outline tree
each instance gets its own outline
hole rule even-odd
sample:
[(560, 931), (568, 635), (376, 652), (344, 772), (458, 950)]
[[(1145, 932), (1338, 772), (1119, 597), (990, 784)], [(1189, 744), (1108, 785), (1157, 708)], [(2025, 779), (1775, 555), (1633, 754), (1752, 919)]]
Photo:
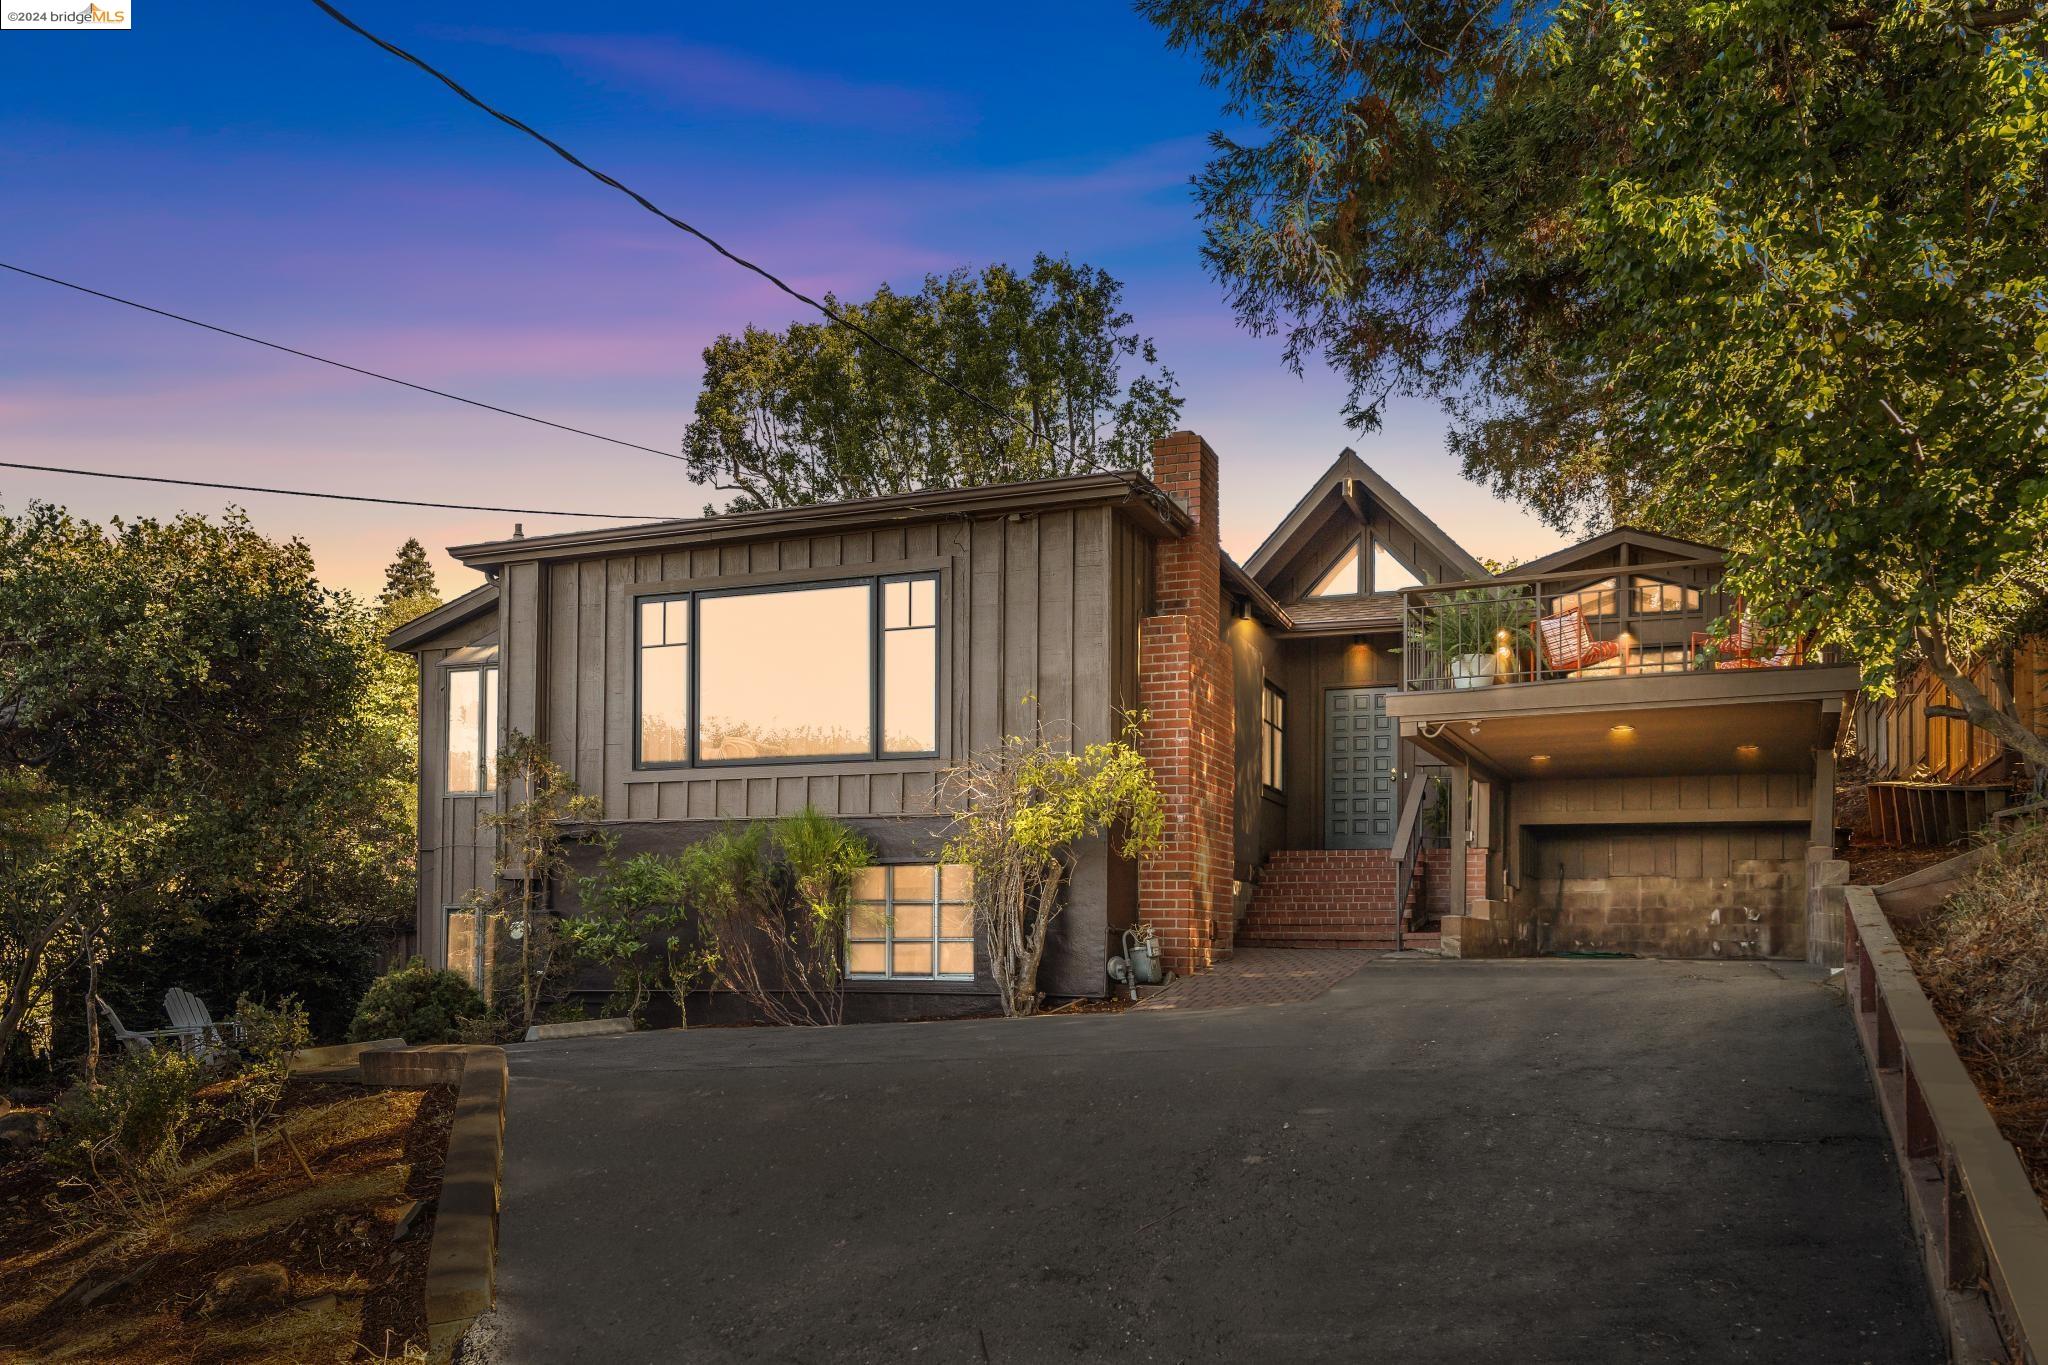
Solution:
[(2044, 24), (2037, 9), (1951, 4), (1568, 2), (1563, 5), (1238, 3), (1144, 0), (1141, 9), (1202, 58), (1235, 112), (1265, 126), (1262, 142), (1220, 138), (1198, 188), (1207, 224), (1206, 258), (1248, 326), (1286, 333), (1291, 362), (1322, 353), (1351, 381), (1353, 420), (1368, 425), (1392, 391), (1433, 392), (1445, 402), (1466, 473), (1567, 528), (1627, 519), (1729, 544), (1732, 585), (1764, 627), (1849, 647), (1883, 689), (1900, 659), (1924, 658), (1976, 722), (2046, 767), (2048, 745), (1989, 702), (1964, 674), (2012, 617), (2048, 593), (2048, 473), (2038, 437), (2048, 393), (2048, 277), (2044, 277)]
[(943, 859), (973, 868), (975, 914), (1007, 1017), (1033, 1015), (1041, 999), (1036, 980), (1052, 925), (1060, 913), (1062, 890), (1072, 877), (1081, 840), (1115, 833), (1123, 857), (1140, 857), (1157, 849), (1163, 832), (1163, 807), (1149, 767), (1138, 748), (1138, 723), (1134, 718), (1117, 740), (1075, 748), (1067, 738), (1050, 734), (1042, 727), (1032, 736), (1008, 736), (942, 775), (943, 804), (957, 812)]
[[(1007, 416), (997, 416), (837, 325), (798, 323), (779, 333), (750, 328), (742, 336), (721, 335), (704, 353), (706, 376), (683, 446), (691, 477), (731, 495), (725, 511), (756, 510), (911, 491), (1045, 478), (1104, 469), (1146, 469), (1151, 443), (1174, 428), (1182, 402), (1150, 339), (1138, 335), (1122, 305), (1122, 285), (1102, 270), (1040, 255), (1024, 277), (1003, 265), (928, 277), (917, 294), (900, 295), (885, 287), (865, 302), (844, 302), (827, 295), (828, 305), (904, 352), (920, 357)], [(1122, 366), (1135, 360), (1143, 368), (1125, 381)]]
[[(602, 808), (598, 798), (582, 794), (573, 778), (553, 761), (545, 743), (517, 731), (510, 734), (498, 761), (498, 783), (510, 798), (502, 808), (482, 814), (479, 821), (497, 832), (496, 880), (500, 889), (478, 897), (479, 924), (490, 914), (504, 914), (518, 943), (517, 1024), (522, 1029), (533, 1025), (559, 965), (556, 958), (560, 942), (551, 905), (554, 892), (569, 870), (565, 838), (572, 824), (599, 818)], [(486, 993), (494, 1009), (496, 990)]]
[(376, 934), (405, 916), (410, 899), (402, 750), (375, 740), (365, 685), (367, 613), (318, 585), (305, 545), (262, 538), (240, 513), (94, 525), (42, 504), (0, 517), (0, 791), (9, 822), (0, 864), (0, 1058), (33, 1014), (44, 1021), (69, 969), (85, 966), (66, 1017), (92, 1019), (91, 995), (102, 989), (124, 1006), (150, 1006), (166, 984), (182, 984), (223, 1003), (245, 989), (274, 995), (303, 989), (309, 1005), (345, 1013), (369, 972)]
[[(408, 607), (424, 605), (426, 610), (441, 603), (436, 576), (420, 541), (415, 537), (403, 542), (385, 573), (385, 584), (377, 599), (378, 605), (389, 615), (402, 604)], [(394, 627), (411, 616), (401, 616), (392, 622)], [(422, 614), (413, 610), (412, 615)]]

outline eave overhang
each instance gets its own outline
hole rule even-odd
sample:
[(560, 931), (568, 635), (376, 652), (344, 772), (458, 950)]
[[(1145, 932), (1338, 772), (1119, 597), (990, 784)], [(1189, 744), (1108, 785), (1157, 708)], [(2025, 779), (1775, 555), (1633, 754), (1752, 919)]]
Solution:
[(409, 650), (419, 643), (496, 607), (499, 594), (499, 585), (494, 581), (484, 584), (404, 624), (387, 634), (384, 641), (386, 647), (400, 651)]

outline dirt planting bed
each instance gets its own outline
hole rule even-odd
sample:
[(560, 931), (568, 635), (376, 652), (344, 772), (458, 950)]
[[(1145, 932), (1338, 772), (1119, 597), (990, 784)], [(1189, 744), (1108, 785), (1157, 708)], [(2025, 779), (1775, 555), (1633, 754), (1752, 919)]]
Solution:
[(0, 1159), (0, 1349), (0, 1361), (120, 1361), (127, 1365), (170, 1365), (174, 1363), (423, 1360), (426, 1335), (422, 1285), (454, 1098), (452, 1088), (399, 1089), (293, 1082), (278, 1132), (266, 1138), (255, 1166), (242, 1129), (220, 1122), (193, 1140), (160, 1208), (115, 1219), (88, 1216), (80, 1192), (62, 1187), (48, 1166), (32, 1155)]

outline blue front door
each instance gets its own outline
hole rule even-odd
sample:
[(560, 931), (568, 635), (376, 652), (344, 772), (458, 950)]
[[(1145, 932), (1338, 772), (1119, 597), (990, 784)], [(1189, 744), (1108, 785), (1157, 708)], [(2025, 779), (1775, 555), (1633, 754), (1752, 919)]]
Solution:
[(1390, 849), (1397, 821), (1398, 727), (1385, 711), (1386, 688), (1331, 689), (1325, 693), (1324, 826), (1325, 846), (1334, 849)]

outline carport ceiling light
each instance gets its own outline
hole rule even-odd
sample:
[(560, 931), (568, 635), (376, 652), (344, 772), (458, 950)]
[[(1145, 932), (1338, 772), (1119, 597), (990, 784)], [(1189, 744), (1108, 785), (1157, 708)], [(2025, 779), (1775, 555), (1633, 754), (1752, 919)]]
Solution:
[(1735, 751), (1738, 756), (1746, 759), (1759, 757), (1760, 747), (1753, 743), (1737, 745)]
[(1551, 756), (1545, 753), (1530, 754), (1530, 761), (1537, 763), (1542, 763), (1550, 761)]
[(1610, 735), (1618, 739), (1628, 739), (1633, 737), (1636, 732), (1635, 727), (1630, 724), (1623, 723), (1610, 726)]

